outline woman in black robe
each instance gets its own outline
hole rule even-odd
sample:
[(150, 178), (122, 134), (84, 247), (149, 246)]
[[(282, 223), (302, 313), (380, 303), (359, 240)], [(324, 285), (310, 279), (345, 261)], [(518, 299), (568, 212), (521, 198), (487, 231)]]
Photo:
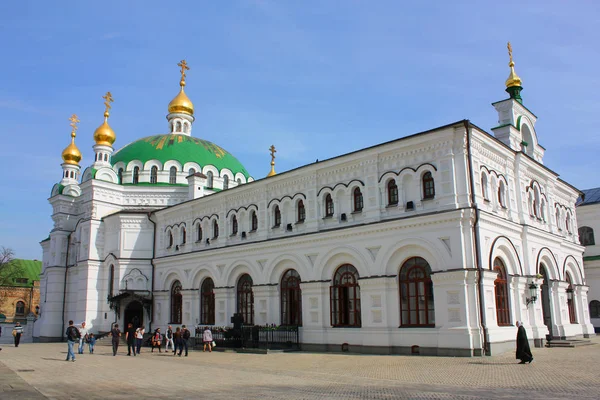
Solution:
[(516, 358), (521, 360), (520, 364), (524, 364), (533, 361), (533, 356), (532, 356), (527, 336), (525, 329), (521, 323), (517, 322), (518, 329), (517, 336), (516, 354)]

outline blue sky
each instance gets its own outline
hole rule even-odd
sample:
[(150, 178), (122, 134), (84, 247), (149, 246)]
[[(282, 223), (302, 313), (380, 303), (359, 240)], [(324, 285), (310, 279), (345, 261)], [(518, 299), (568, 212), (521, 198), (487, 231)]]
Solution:
[(102, 95), (110, 89), (115, 100), (109, 122), (117, 134), (116, 149), (138, 138), (167, 131), (167, 103), (177, 94), (179, 77), (177, 62), (185, 58), (190, 66), (186, 91), (196, 107), (194, 135), (215, 142), (236, 156), (256, 178), (269, 172), (268, 147), (274, 143), (278, 150), (276, 168), (278, 172), (467, 118), (487, 131), (498, 122), (491, 102), (507, 98), (503, 84), (508, 75), (506, 41), (512, 41), (517, 72), (523, 80), (523, 103), (538, 116), (537, 131), (540, 143), (547, 148), (545, 164), (580, 189), (600, 186), (600, 177), (588, 171), (598, 171), (600, 89), (598, 35), (600, 3), (596, 1), (516, 1), (492, 2), (470, 1), (281, 1), (257, 0), (176, 2), (107, 0), (100, 2), (65, 2), (17, 1), (0, 3), (0, 46), (3, 52), (0, 73), (1, 168), (0, 175), (0, 246), (11, 247), (19, 258), (42, 258), (39, 243), (53, 227), (48, 199), (53, 184), (61, 179), (60, 154), (69, 142), (69, 115), (77, 113), (81, 121), (77, 143), (83, 154), (82, 167), (93, 162), (92, 133), (102, 121)]

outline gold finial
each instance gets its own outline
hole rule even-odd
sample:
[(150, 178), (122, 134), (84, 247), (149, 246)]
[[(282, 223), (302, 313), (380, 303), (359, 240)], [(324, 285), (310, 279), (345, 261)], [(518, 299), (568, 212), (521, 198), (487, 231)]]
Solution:
[(105, 101), (104, 103), (105, 107), (105, 111), (104, 114), (105, 118), (108, 118), (109, 116), (109, 111), (112, 107), (111, 108), (111, 103), (114, 102), (112, 95), (110, 91), (109, 91), (102, 97)]
[(267, 176), (268, 177), (270, 177), (276, 175), (275, 168), (274, 170), (275, 162), (275, 156), (276, 150), (274, 145), (271, 145), (269, 149), (270, 150), (271, 160), (271, 170)]
[(71, 136), (71, 143), (64, 150), (62, 153), (63, 162), (67, 164), (78, 165), (82, 157), (80, 152), (75, 143), (76, 132), (78, 128), (77, 125), (80, 121), (75, 113), (69, 118), (71, 129), (72, 127)]
[(186, 73), (185, 71), (190, 69), (187, 64), (186, 59), (182, 60), (177, 64), (180, 68), (181, 66), (181, 78), (180, 85), (181, 87), (185, 86), (186, 82), (185, 84)]
[(520, 87), (522, 82), (520, 78), (516, 73), (514, 69), (515, 64), (513, 60), (512, 50), (512, 46), (510, 42), (509, 43), (508, 41), (507, 46), (509, 57), (509, 64), (508, 64), (511, 70), (510, 74), (507, 80), (506, 81), (506, 87), (513, 87), (518, 86)]
[(71, 129), (72, 127), (71, 137), (74, 138), (76, 137), (76, 132), (78, 128), (77, 124), (80, 122), (80, 121), (75, 113), (69, 118)]
[(114, 132), (108, 123), (109, 112), (111, 108), (111, 103), (114, 102), (111, 92), (109, 91), (103, 96), (105, 108), (104, 117), (104, 122), (98, 127), (94, 133), (93, 137), (97, 145), (110, 146), (115, 142), (116, 136)]
[(190, 69), (187, 64), (186, 60), (182, 60), (177, 64), (181, 69), (181, 77), (180, 84), (181, 88), (179, 93), (169, 104), (168, 109), (169, 113), (182, 113), (192, 115), (194, 114), (194, 107), (192, 102), (187, 96), (184, 91), (184, 87), (186, 84), (185, 80), (186, 76), (186, 70)]

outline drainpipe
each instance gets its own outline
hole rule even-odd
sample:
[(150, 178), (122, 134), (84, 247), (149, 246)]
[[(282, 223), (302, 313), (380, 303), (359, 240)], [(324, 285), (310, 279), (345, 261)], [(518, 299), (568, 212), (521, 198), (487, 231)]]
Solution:
[(483, 346), (482, 355), (487, 355), (489, 352), (489, 343), (484, 309), (483, 288), (483, 272), (481, 260), (480, 243), (478, 226), (479, 218), (479, 210), (477, 206), (474, 187), (475, 187), (472, 160), (470, 133), (471, 133), (469, 120), (465, 120), (463, 121), (466, 132), (466, 148), (468, 159), (467, 167), (469, 171), (469, 195), (470, 207), (475, 213), (475, 219), (472, 227), (475, 262), (478, 273), (478, 281), (477, 288), (479, 304), (480, 327), (482, 332)]
[(65, 324), (65, 318), (66, 300), (67, 282), (68, 270), (68, 266), (70, 247), (70, 241), (72, 232), (68, 234), (67, 241), (67, 247), (65, 265), (64, 284), (63, 293), (62, 316), (61, 339), (62, 342), (64, 342), (65, 336), (64, 328)]
[(149, 318), (149, 332), (152, 332), (153, 315), (154, 307), (154, 298), (153, 298), (155, 286), (155, 282), (154, 278), (155, 274), (155, 263), (154, 263), (156, 244), (156, 224), (151, 218), (153, 212), (148, 212), (148, 219), (153, 225), (153, 243), (151, 263), (152, 268), (151, 277), (151, 298), (152, 302), (151, 307), (151, 312)]

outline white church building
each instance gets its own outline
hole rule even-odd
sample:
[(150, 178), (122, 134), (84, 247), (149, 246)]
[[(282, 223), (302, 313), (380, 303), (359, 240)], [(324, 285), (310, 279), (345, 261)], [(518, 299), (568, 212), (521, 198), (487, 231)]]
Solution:
[(574, 206), (581, 193), (543, 164), (545, 149), (539, 143), (535, 115), (523, 105), (521, 79), (516, 75), (511, 53), (505, 99), (492, 104), (498, 113), (498, 125), (488, 133), (467, 119), (277, 174), (273, 156), (268, 177), (253, 177), (235, 157), (217, 145), (194, 136), (194, 106), (184, 91), (186, 63), (181, 61), (181, 90), (168, 106), (168, 133), (139, 139), (115, 151), (116, 134), (108, 123), (111, 95), (107, 92), (104, 123), (94, 132), (94, 163), (81, 171), (81, 154), (75, 144), (77, 117), (72, 117), (72, 143), (63, 151), (62, 178), (51, 190), (54, 227), (42, 245), (41, 319), (35, 324), (35, 336), (42, 341), (61, 340), (68, 320), (86, 321), (93, 331), (108, 331), (114, 323), (144, 324), (146, 331), (171, 324), (228, 326), (233, 313), (240, 313), (246, 325), (298, 325), (302, 350), (338, 351), (344, 342), (355, 353), (407, 354), (417, 348), (420, 354), (469, 356), (513, 351), (517, 321), (523, 321), (530, 339), (539, 347), (549, 338), (583, 337), (595, 332), (589, 317), (587, 293)]

